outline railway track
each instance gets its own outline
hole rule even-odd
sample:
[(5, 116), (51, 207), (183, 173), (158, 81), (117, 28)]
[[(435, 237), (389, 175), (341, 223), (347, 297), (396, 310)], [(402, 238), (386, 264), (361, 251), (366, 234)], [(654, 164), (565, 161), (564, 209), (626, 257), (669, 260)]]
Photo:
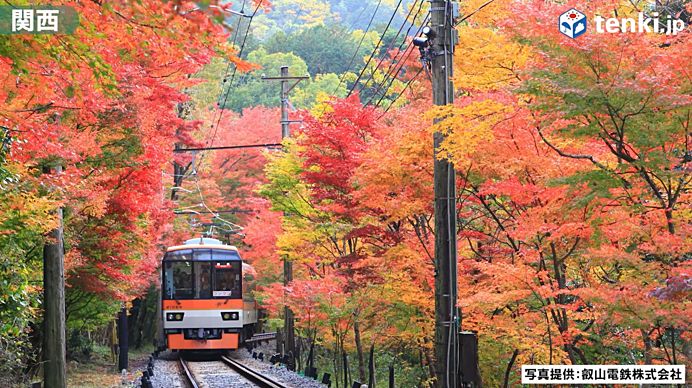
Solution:
[(180, 364), (182, 368), (183, 372), (183, 376), (189, 387), (194, 388), (199, 388), (199, 386), (193, 376), (191, 371), (190, 370), (187, 363), (184, 359), (180, 358)]
[(250, 387), (267, 388), (289, 388), (287, 386), (251, 369), (238, 361), (222, 356), (221, 361), (199, 362), (189, 362), (181, 358), (180, 361), (183, 372), (183, 376), (191, 388), (246, 388)]

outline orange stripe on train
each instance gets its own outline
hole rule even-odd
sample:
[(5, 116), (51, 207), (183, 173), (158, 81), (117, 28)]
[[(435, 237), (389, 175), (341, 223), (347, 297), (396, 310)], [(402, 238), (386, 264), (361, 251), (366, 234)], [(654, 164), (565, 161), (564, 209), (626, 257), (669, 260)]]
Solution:
[(223, 333), (221, 339), (215, 340), (188, 340), (184, 339), (184, 334), (168, 334), (168, 348), (171, 349), (197, 350), (216, 349), (238, 349), (238, 333)]
[(226, 300), (204, 300), (197, 299), (193, 300), (179, 300), (180, 305), (174, 300), (163, 300), (163, 310), (215, 310), (238, 309), (243, 309), (245, 303), (240, 299), (229, 299), (226, 304)]

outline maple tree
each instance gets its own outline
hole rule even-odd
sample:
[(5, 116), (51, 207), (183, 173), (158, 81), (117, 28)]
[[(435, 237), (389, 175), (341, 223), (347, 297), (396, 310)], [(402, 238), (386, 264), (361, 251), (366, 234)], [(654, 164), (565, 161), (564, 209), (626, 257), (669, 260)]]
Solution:
[[(517, 365), (524, 363), (571, 363), (575, 364), (675, 362), (667, 347), (674, 341), (688, 349), (687, 317), (689, 268), (686, 235), (687, 172), (685, 168), (687, 135), (686, 62), (681, 61), (687, 38), (668, 39), (657, 35), (632, 37), (592, 34), (574, 41), (562, 36), (552, 23), (562, 8), (537, 2), (495, 5), (490, 17), (477, 19), (462, 31), (468, 44), (455, 59), (458, 72), (454, 84), (464, 92), (454, 107), (437, 108), (430, 117), (450, 116), (431, 130), (449, 129), (444, 150), (460, 171), (460, 241), (464, 241), (459, 278), (464, 327), (478, 330), (488, 351), (480, 354), (485, 381), (497, 385), (518, 382)], [(591, 2), (574, 5), (591, 13), (613, 13), (612, 2)], [(508, 373), (503, 377), (484, 368), (504, 363)], [(622, 3), (617, 10), (622, 16), (638, 11)], [(508, 13), (524, 16), (502, 19)]]
[[(431, 295), (432, 267), (425, 265), (426, 251), (430, 252), (432, 233), (429, 225), (432, 208), (425, 198), (432, 183), (431, 172), (424, 172), (433, 163), (422, 139), (428, 136), (422, 125), (411, 134), (411, 128), (422, 120), (403, 127), (375, 125), (374, 118), (380, 114), (372, 108), (363, 108), (356, 94), (343, 100), (334, 99), (314, 108), (315, 115), (303, 112), (303, 127), (297, 133), (295, 140), (286, 141), (287, 153), (273, 155), (267, 168), (267, 175), (271, 182), (260, 193), (272, 200), (273, 210), (283, 211), (283, 233), (277, 240), (278, 253), (294, 263), (294, 281), (286, 288), (276, 284), (265, 290), (265, 302), (276, 311), (286, 302), (298, 316), (297, 328), (322, 338), (322, 345), (332, 349), (334, 371), (341, 376), (340, 354), (343, 350), (356, 352), (361, 380), (364, 373), (363, 345), (368, 342), (389, 346), (411, 346), (411, 350), (424, 350), (429, 365), (431, 361), (429, 332), (432, 325)], [(325, 281), (333, 288), (330, 294), (342, 295), (338, 314), (332, 304), (320, 305)], [(419, 196), (423, 196), (417, 205), (411, 206), (408, 202)], [(410, 117), (415, 117), (421, 109), (411, 109)], [(390, 174), (399, 174), (402, 180), (392, 179)], [(407, 152), (416, 149), (415, 157)]]
[[(688, 234), (689, 181), (687, 146), (689, 139), (687, 115), (690, 102), (686, 95), (692, 85), (686, 76), (689, 39), (686, 35), (675, 38), (652, 34), (633, 40), (623, 36), (604, 38), (597, 35), (582, 41), (579, 46), (547, 47), (537, 43), (536, 48), (549, 57), (555, 67), (548, 73), (535, 62), (526, 72), (525, 89), (519, 91), (535, 99), (527, 106), (533, 113), (533, 124), (545, 144), (564, 158), (591, 162), (589, 171), (570, 178), (571, 186), (582, 188), (582, 206), (588, 211), (597, 241), (587, 256), (599, 263), (602, 274), (591, 274), (591, 284), (601, 283), (608, 293), (588, 291), (584, 298), (595, 303), (607, 303), (610, 307), (596, 317), (596, 323), (625, 327), (638, 333), (627, 333), (643, 343), (644, 363), (651, 363), (655, 357), (651, 344), (653, 339), (660, 338), (661, 326), (682, 330), (683, 343), (689, 339), (685, 297), (692, 290), (682, 285), (691, 275), (687, 254), (690, 248), (684, 236)], [(595, 2), (588, 5), (594, 11), (610, 12), (612, 5)], [(536, 84), (560, 78), (539, 94), (534, 92)], [(586, 54), (576, 59), (566, 57), (565, 48)], [(639, 10), (624, 5), (619, 8), (625, 14), (633, 14)], [(560, 118), (546, 113), (551, 108), (561, 110)], [(634, 314), (630, 310), (634, 301), (639, 302)], [(531, 33), (522, 35), (530, 41)], [(536, 22), (543, 23), (539, 13)], [(688, 363), (692, 353), (686, 353)], [(598, 58), (588, 55), (597, 52)]]
[[(60, 207), (65, 209), (65, 234), (68, 316), (95, 298), (119, 305), (140, 294), (153, 278), (160, 254), (160, 244), (166, 245), (170, 231), (171, 212), (163, 197), (161, 169), (171, 157), (171, 143), (196, 144), (188, 134), (197, 126), (178, 117), (175, 106), (189, 99), (180, 91), (196, 82), (187, 78), (216, 56), (223, 56), (245, 71), (251, 66), (235, 56), (218, 21), (223, 19), (223, 4), (196, 9), (194, 4), (186, 2), (157, 3), (147, 2), (114, 2), (89, 2), (67, 3), (80, 13), (81, 27), (72, 35), (3, 35), (0, 39), (0, 112), (3, 135), (3, 174), (3, 205), (9, 208), (2, 216), (2, 257), (14, 257), (2, 263), (17, 269), (18, 280), (10, 294), (18, 304), (33, 306), (40, 288), (28, 285), (27, 280), (41, 279), (34, 270), (44, 239), (41, 235), (55, 226), (50, 211)], [(37, 309), (29, 308), (20, 312), (26, 318), (2, 334), (10, 336), (28, 332), (27, 320), (35, 321)], [(43, 166), (61, 164), (64, 172), (57, 175), (40, 174)], [(2, 303), (2, 313), (13, 314), (14, 305)]]

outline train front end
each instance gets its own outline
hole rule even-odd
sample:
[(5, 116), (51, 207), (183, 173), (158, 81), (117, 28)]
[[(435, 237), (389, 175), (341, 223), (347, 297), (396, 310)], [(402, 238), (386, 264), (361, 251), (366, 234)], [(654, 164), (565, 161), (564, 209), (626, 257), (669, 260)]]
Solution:
[(183, 245), (169, 248), (162, 261), (162, 313), (161, 317), (167, 348), (175, 350), (218, 350), (235, 349), (253, 333), (257, 320), (256, 304), (251, 295), (244, 295), (243, 272), (244, 265), (236, 248), (222, 244), (218, 239), (190, 239)]

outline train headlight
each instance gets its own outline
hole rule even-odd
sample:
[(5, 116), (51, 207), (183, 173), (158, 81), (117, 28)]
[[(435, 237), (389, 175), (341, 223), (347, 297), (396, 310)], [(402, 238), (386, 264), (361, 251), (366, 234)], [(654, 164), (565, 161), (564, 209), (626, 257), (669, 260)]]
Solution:
[(184, 313), (167, 313), (166, 316), (166, 320), (169, 321), (182, 321), (184, 317)]
[(237, 312), (222, 312), (221, 314), (224, 321), (229, 321), (239, 320), (239, 313)]

